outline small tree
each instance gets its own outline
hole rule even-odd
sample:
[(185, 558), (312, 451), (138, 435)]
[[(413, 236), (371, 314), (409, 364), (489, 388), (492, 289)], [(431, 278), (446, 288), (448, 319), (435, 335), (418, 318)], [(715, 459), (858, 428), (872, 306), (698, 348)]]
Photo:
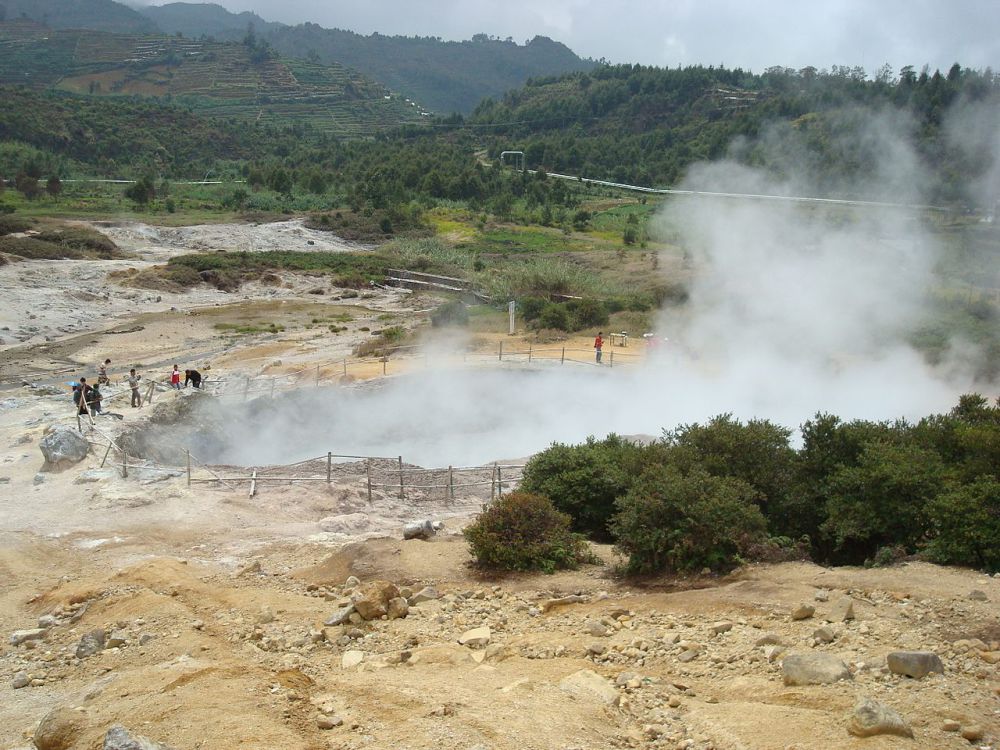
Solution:
[(124, 192), (124, 196), (141, 206), (145, 206), (156, 197), (156, 192), (153, 179), (147, 176), (140, 179), (128, 187)]
[(17, 174), (15, 178), (15, 185), (17, 190), (28, 200), (34, 200), (41, 192), (37, 177), (32, 176), (23, 170)]
[(570, 531), (570, 516), (557, 511), (548, 498), (524, 492), (515, 492), (499, 499), (485, 508), (463, 532), (477, 565), (485, 569), (513, 571), (541, 570), (547, 572), (563, 568), (574, 568), (589, 557), (585, 541)]
[(53, 175), (48, 178), (46, 185), (46, 191), (50, 197), (58, 197), (62, 191), (62, 184), (60, 179), (57, 175)]
[(956, 487), (939, 495), (928, 504), (927, 511), (933, 536), (927, 547), (928, 558), (943, 564), (968, 565), (994, 573), (1000, 571), (1000, 493), (1000, 482), (991, 477), (984, 476), (967, 485)]

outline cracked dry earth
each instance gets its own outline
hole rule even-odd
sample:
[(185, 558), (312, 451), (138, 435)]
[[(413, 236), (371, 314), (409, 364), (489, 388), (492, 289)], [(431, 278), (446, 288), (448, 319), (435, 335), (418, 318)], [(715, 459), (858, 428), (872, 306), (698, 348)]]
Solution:
[[(332, 552), (329, 545), (276, 541), (237, 558), (168, 530), (84, 548), (64, 540), (24, 536), (1, 552), (0, 622), (7, 632), (44, 626), (38, 638), (13, 647), (6, 638), (0, 658), (0, 747), (30, 749), (37, 722), (56, 706), (75, 711), (65, 748), (97, 748), (114, 722), (172, 748), (448, 748), (506, 750), (637, 748), (993, 748), (1000, 737), (999, 579), (915, 562), (881, 570), (827, 569), (803, 563), (751, 567), (691, 590), (639, 589), (614, 580), (603, 565), (559, 574), (484, 581), (470, 575), (465, 545), (451, 520), (448, 532), (426, 541), (380, 538), (354, 542)], [(324, 625), (335, 612), (362, 596), (375, 580), (391, 581), (412, 604), (403, 618), (363, 620), (356, 611), (340, 625)], [(913, 740), (896, 736), (854, 737), (846, 732), (852, 707), (864, 695), (895, 709), (912, 729)], [(835, 655), (849, 665), (849, 679), (825, 685), (786, 686), (781, 675), (783, 658), (796, 653)], [(941, 656), (945, 672), (914, 680), (888, 671), (885, 654), (898, 650), (930, 650)], [(103, 632), (103, 647), (79, 649), (94, 630)], [(842, 620), (844, 603), (850, 603), (855, 619)]]

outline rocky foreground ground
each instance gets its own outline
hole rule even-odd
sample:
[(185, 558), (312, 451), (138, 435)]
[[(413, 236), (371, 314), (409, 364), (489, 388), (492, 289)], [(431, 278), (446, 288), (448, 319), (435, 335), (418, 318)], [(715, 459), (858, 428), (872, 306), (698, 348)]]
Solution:
[[(3, 625), (8, 632), (0, 659), (0, 746), (11, 748), (171, 747), (548, 749), (657, 748), (986, 748), (1000, 741), (1000, 579), (915, 562), (883, 570), (830, 569), (799, 563), (750, 568), (701, 588), (669, 593), (616, 582), (601, 565), (566, 574), (486, 581), (471, 576), (461, 536), (444, 533), (428, 541), (380, 539), (357, 543), (334, 553), (313, 545), (275, 545), (243, 560), (207, 562), (168, 556), (144, 557), (111, 549), (89, 556), (43, 540), (4, 553)], [(130, 565), (108, 567), (131, 556)]]

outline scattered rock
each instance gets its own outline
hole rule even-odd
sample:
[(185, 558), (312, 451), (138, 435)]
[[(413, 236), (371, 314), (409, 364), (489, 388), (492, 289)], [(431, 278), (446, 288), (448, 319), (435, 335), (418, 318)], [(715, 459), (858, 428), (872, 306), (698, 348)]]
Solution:
[(829, 591), (825, 589), (818, 589), (814, 594), (814, 599), (819, 602), (827, 602), (829, 598)]
[(127, 643), (128, 635), (126, 631), (122, 630), (116, 630), (109, 635), (105, 644), (106, 648), (118, 648), (125, 645)]
[(170, 750), (167, 746), (149, 739), (141, 735), (133, 735), (121, 725), (115, 723), (107, 732), (104, 739), (102, 750)]
[(916, 679), (921, 679), (931, 672), (944, 674), (944, 666), (938, 655), (932, 652), (920, 651), (896, 651), (888, 654), (886, 658), (888, 668), (892, 673), (902, 675)]
[(813, 634), (813, 638), (822, 643), (831, 643), (835, 640), (836, 636), (833, 630), (830, 627), (824, 626), (815, 630)]
[(832, 655), (823, 653), (813, 654), (791, 654), (782, 661), (782, 668), (784, 684), (789, 686), (800, 685), (830, 684), (842, 680), (851, 680), (852, 676), (846, 664), (840, 659)]
[(408, 598), (408, 602), (411, 606), (420, 604), (421, 603), (438, 599), (440, 595), (436, 588), (428, 586), (423, 588)]
[(318, 728), (324, 730), (329, 730), (343, 725), (344, 721), (338, 716), (323, 716), (318, 718), (316, 723)]
[(359, 665), (364, 661), (365, 653), (359, 650), (347, 650), (342, 656), (342, 669), (349, 669)]
[(844, 622), (855, 618), (853, 607), (853, 600), (849, 597), (845, 596), (840, 598), (833, 604), (829, 613), (825, 619), (830, 622)]
[(766, 633), (755, 641), (755, 646), (759, 647), (771, 645), (783, 645), (783, 640), (780, 635), (773, 633)]
[(83, 460), (88, 454), (90, 447), (88, 442), (81, 432), (66, 425), (55, 425), (50, 427), (39, 443), (39, 447), (45, 459), (43, 470), (55, 470), (66, 468)]
[(989, 601), (986, 593), (980, 590), (971, 590), (967, 596), (969, 600), (985, 602)]
[(848, 726), (848, 732), (852, 735), (860, 737), (868, 737), (878, 735), (892, 735), (913, 738), (913, 731), (902, 717), (893, 709), (868, 697), (862, 697), (854, 707)]
[(353, 603), (337, 610), (331, 617), (324, 622), (324, 625), (329, 626), (334, 626), (341, 625), (349, 621), (351, 614), (355, 612), (355, 607)]
[(267, 624), (273, 622), (276, 616), (268, 605), (263, 605), (256, 617), (256, 622), (260, 624)]
[(34, 733), (34, 744), (38, 750), (65, 750), (73, 745), (78, 737), (85, 727), (86, 722), (82, 713), (65, 707), (58, 707), (53, 709), (43, 717)]
[(620, 701), (620, 694), (608, 680), (590, 669), (584, 669), (576, 672), (563, 679), (559, 684), (561, 690), (575, 696), (595, 699), (606, 705), (617, 706)]
[(409, 612), (409, 606), (406, 599), (402, 597), (396, 597), (388, 601), (387, 610), (387, 617), (391, 620), (405, 618)]
[(948, 719), (943, 722), (941, 727), (942, 731), (949, 732), (958, 732), (961, 728), (961, 724), (957, 721), (952, 719)]
[(584, 624), (583, 628), (586, 633), (594, 637), (606, 637), (610, 635), (609, 629), (601, 622), (597, 620), (587, 620)]
[(30, 684), (31, 680), (26, 671), (18, 671), (12, 679), (11, 685), (13, 689), (20, 689), (26, 687)]
[(106, 632), (102, 629), (97, 629), (86, 634), (80, 639), (75, 652), (76, 656), (81, 659), (89, 657), (103, 650), (105, 646), (107, 637)]
[(38, 627), (41, 628), (48, 629), (57, 626), (59, 623), (59, 619), (52, 615), (41, 615), (38, 620)]
[(547, 612), (553, 608), (578, 603), (584, 603), (588, 601), (587, 597), (579, 595), (570, 595), (561, 597), (549, 599), (541, 605), (541, 612)]
[(436, 534), (436, 530), (433, 523), (429, 518), (422, 521), (408, 524), (403, 527), (403, 536), (404, 540), (419, 539), (424, 540), (428, 540)]
[(360, 585), (361, 583), (360, 579), (352, 575), (347, 578), (344, 584), (344, 588), (354, 588)]
[(389, 601), (400, 596), (398, 588), (390, 582), (382, 580), (375, 580), (361, 586), (353, 597), (355, 611), (365, 620), (371, 620), (378, 619), (387, 614)]
[(487, 626), (472, 629), (464, 633), (458, 640), (459, 644), (473, 648), (482, 648), (488, 645), (491, 639), (491, 629)]
[(977, 742), (983, 739), (984, 735), (984, 731), (981, 727), (974, 725), (970, 725), (970, 726), (962, 728), (961, 735), (964, 739), (970, 742)]
[(36, 629), (26, 629), (14, 631), (11, 635), (9, 641), (12, 646), (17, 646), (28, 641), (32, 641), (43, 640), (48, 630), (44, 628), (38, 628)]
[(815, 614), (815, 608), (813, 605), (806, 603), (802, 603), (792, 610), (791, 615), (791, 620), (802, 620), (810, 618)]
[(709, 629), (717, 635), (723, 633), (730, 631), (735, 625), (730, 621), (720, 621), (711, 625)]

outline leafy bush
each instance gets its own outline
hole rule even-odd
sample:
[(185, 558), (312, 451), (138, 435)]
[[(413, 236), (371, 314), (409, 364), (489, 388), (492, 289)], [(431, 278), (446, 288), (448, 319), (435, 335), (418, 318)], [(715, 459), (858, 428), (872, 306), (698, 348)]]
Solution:
[(516, 571), (540, 570), (550, 572), (557, 569), (574, 568), (589, 558), (586, 542), (570, 530), (571, 517), (557, 510), (548, 498), (522, 491), (506, 495), (486, 507), (463, 532), (478, 567), (493, 570)]
[(16, 233), (20, 233), (26, 231), (32, 227), (32, 223), (28, 220), (19, 217), (0, 215), (0, 236)]
[(604, 326), (609, 322), (609, 312), (604, 302), (589, 298), (571, 300), (566, 303), (571, 319), (572, 330), (580, 330), (584, 328)]
[(525, 467), (521, 487), (523, 491), (541, 494), (551, 499), (556, 508), (571, 515), (574, 529), (600, 540), (609, 540), (608, 523), (615, 511), (615, 500), (626, 494), (645, 463), (650, 460), (655, 449), (639, 446), (614, 434), (601, 441), (590, 438), (582, 445), (571, 446), (556, 444), (532, 457)]
[(571, 318), (568, 310), (565, 305), (554, 303), (548, 303), (542, 310), (535, 321), (536, 328), (552, 329), (570, 332), (572, 328)]
[(80, 259), (84, 257), (84, 253), (77, 249), (31, 237), (15, 237), (5, 236), (0, 238), (0, 252), (6, 253), (28, 259), (56, 260), (63, 259)]
[(995, 478), (984, 476), (969, 484), (953, 488), (940, 494), (929, 503), (926, 509), (934, 535), (926, 549), (929, 559), (939, 563), (972, 566), (992, 573), (1000, 572), (1000, 483)]
[(675, 466), (658, 466), (646, 471), (627, 494), (616, 503), (618, 511), (610, 523), (617, 548), (628, 557), (627, 569), (632, 573), (687, 572), (708, 568), (713, 571), (725, 571), (738, 564), (740, 557), (766, 537), (766, 522), (755, 502), (757, 494), (747, 483), (737, 478), (713, 476), (701, 468), (695, 468), (685, 475)]
[(466, 326), (469, 321), (469, 313), (465, 304), (459, 300), (452, 300), (438, 307), (431, 315), (432, 327), (441, 327), (450, 325), (457, 326)]

